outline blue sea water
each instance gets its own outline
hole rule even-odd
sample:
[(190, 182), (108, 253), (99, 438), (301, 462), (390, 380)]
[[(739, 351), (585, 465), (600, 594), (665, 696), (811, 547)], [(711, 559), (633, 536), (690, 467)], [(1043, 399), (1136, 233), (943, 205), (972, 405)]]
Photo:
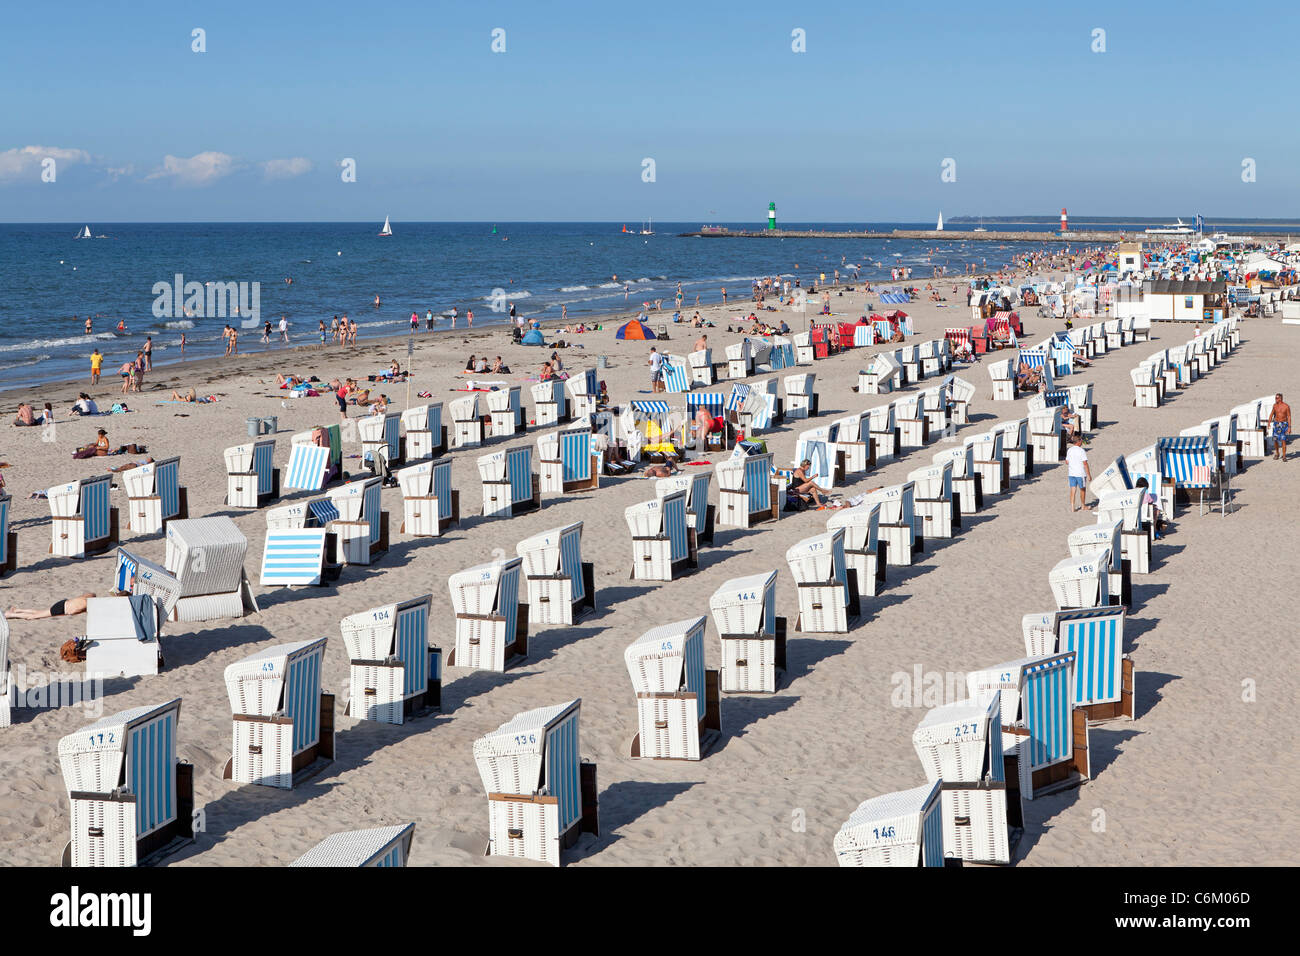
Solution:
[[(0, 387), (24, 386), (85, 375), (95, 346), (104, 352), (107, 377), (152, 335), (155, 366), (180, 360), (180, 335), (186, 333), (186, 360), (222, 354), (222, 328), (232, 317), (195, 317), (154, 315), (157, 282), (260, 282), (260, 318), (276, 325), (283, 314), (290, 323), (291, 342), (315, 341), (318, 320), (345, 313), (359, 324), (359, 338), (405, 333), (413, 309), (419, 313), (424, 336), (424, 312), (475, 311), (475, 326), (504, 322), (511, 302), (524, 316), (559, 322), (563, 305), (571, 318), (638, 309), (644, 301), (662, 300), (670, 311), (679, 281), (687, 304), (719, 302), (721, 287), (747, 301), (751, 278), (778, 273), (807, 277), (857, 264), (862, 279), (888, 280), (890, 267), (912, 266), (914, 280), (928, 281), (936, 264), (959, 278), (968, 262), (992, 270), (1044, 245), (1023, 243), (837, 239), (725, 239), (682, 237), (677, 234), (699, 229), (699, 223), (656, 223), (654, 236), (639, 235), (641, 224), (598, 223), (394, 223), (392, 237), (378, 237), (378, 224), (328, 223), (89, 224), (93, 239), (74, 239), (82, 224), (0, 224)], [(789, 229), (930, 229), (930, 224), (781, 224)], [(261, 327), (240, 332), (240, 352), (263, 350)], [(94, 317), (93, 335), (83, 334), (86, 315)], [(121, 319), (126, 321), (126, 334), (113, 331)]]

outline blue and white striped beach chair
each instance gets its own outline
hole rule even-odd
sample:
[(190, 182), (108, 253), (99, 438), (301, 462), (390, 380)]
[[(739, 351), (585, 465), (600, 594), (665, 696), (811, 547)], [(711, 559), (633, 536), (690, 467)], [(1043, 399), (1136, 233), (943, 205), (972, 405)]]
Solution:
[(932, 461), (937, 464), (948, 462), (952, 464), (952, 476), (953, 490), (958, 502), (958, 510), (962, 516), (972, 515), (983, 509), (984, 504), (981, 474), (975, 467), (974, 449), (970, 444), (942, 449), (933, 456)]
[[(1200, 514), (1204, 514), (1209, 500), (1217, 492), (1222, 512), (1226, 517), (1229, 484), (1219, 468), (1217, 435), (1184, 435), (1175, 437), (1157, 439), (1156, 446), (1161, 474), (1173, 483), (1176, 492), (1186, 492), (1189, 499), (1196, 499), (1200, 507)], [(1212, 430), (1217, 433), (1217, 426)]]
[(725, 349), (727, 361), (727, 377), (732, 380), (745, 378), (752, 374), (754, 369), (753, 356), (753, 347), (750, 339), (746, 338), (740, 342), (728, 344)]
[(943, 823), (940, 781), (936, 781), (910, 790), (892, 793), (870, 799), (860, 804), (836, 834), (833, 845), (839, 865), (843, 867), (944, 867)]
[(922, 523), (924, 537), (929, 538), (947, 539), (953, 537), (954, 529), (961, 528), (961, 513), (953, 496), (952, 476), (953, 468), (951, 461), (937, 461), (933, 464), (912, 471), (906, 477), (914, 486), (914, 503), (918, 517)]
[(10, 518), (11, 496), (0, 490), (0, 577), (17, 569), (17, 532), (9, 529)]
[(520, 713), (495, 731), (477, 740), (472, 750), (488, 797), (489, 825), (488, 855), (523, 858), (560, 866), (562, 848), (573, 844), (582, 832), (598, 833), (597, 766), (581, 760), (579, 729), (580, 698), (569, 702)]
[(526, 426), (521, 397), (521, 386), (508, 386), (486, 394), (489, 423), (489, 437), (501, 437), (508, 438), (525, 430)]
[(533, 402), (533, 424), (539, 427), (550, 427), (569, 420), (569, 403), (564, 381), (557, 379), (534, 383), (530, 388)]
[(626, 648), (624, 656), (636, 696), (638, 732), (631, 743), (630, 755), (634, 758), (685, 760), (699, 760), (721, 736), (718, 673), (706, 671), (704, 640), (707, 618), (700, 616), (651, 628)]
[(161, 611), (159, 625), (160, 631), (162, 622), (173, 619), (181, 594), (181, 586), (179, 580), (161, 565), (147, 560), (119, 546), (117, 553), (113, 590), (128, 595), (141, 595), (149, 597)]
[(775, 614), (775, 585), (778, 572), (774, 570), (725, 581), (710, 598), (710, 609), (721, 644), (720, 690), (725, 693), (775, 693), (778, 681), (778, 671), (786, 671), (786, 619)]
[(405, 867), (409, 858), (415, 823), (400, 825), (339, 832), (331, 835), (292, 863), (291, 867), (362, 868), (375, 867)]
[(396, 476), (403, 495), (403, 520), (401, 531), (410, 536), (439, 536), (450, 527), (459, 522), (459, 491), (451, 487), (451, 458), (446, 457), (432, 461), (427, 461), (401, 469)]
[[(718, 525), (731, 527), (748, 528), (759, 522), (779, 519), (780, 504), (778, 492), (772, 479), (773, 453), (768, 452), (752, 455), (741, 455), (718, 463), (715, 468), (719, 486)], [(735, 454), (739, 454), (741, 450), (739, 445)]]
[(232, 507), (256, 509), (279, 496), (280, 472), (274, 466), (275, 439), (266, 439), (227, 448), (224, 454), (228, 479), (225, 503)]
[(334, 695), (322, 690), (322, 677), (326, 637), (312, 640), (274, 645), (227, 666), (224, 675), (233, 715), (233, 751), (222, 777), (240, 783), (292, 789), (297, 771), (304, 771), (298, 780), (321, 768), (317, 761), (332, 761), (334, 753)]
[(913, 732), (913, 744), (929, 781), (941, 787), (945, 856), (982, 864), (1006, 864), (1010, 862), (1010, 822), (1022, 820), (1019, 789), (1008, 792), (1005, 776), (1000, 696), (996, 691), (986, 699), (961, 701), (930, 710)]
[(880, 534), (880, 504), (861, 504), (854, 507), (835, 510), (827, 520), (827, 531), (843, 528), (845, 535), (844, 547), (846, 567), (855, 573), (859, 596), (876, 596), (883, 587), (886, 579), (885, 543)]
[(179, 480), (180, 457), (173, 457), (143, 464), (122, 473), (121, 478), (128, 497), (128, 527), (136, 534), (159, 534), (170, 520), (187, 517), (187, 495)]
[(449, 410), (452, 420), (452, 448), (481, 447), (484, 438), (483, 417), (480, 406), (480, 395), (475, 393), (453, 399), (449, 404)]
[(795, 368), (796, 364), (795, 348), (792, 340), (781, 336), (772, 336), (771, 346), (770, 366), (773, 371), (783, 369)]
[(795, 629), (805, 633), (848, 633), (850, 621), (862, 615), (856, 573), (850, 574), (845, 555), (845, 530), (838, 527), (804, 539), (787, 549), (786, 559), (796, 586), (799, 600), (799, 613)]
[(697, 566), (694, 531), (687, 526), (687, 491), (680, 490), (629, 506), (623, 512), (631, 535), (633, 555), (632, 578), (636, 580), (669, 581)]
[(106, 551), (118, 541), (118, 512), (109, 503), (113, 476), (106, 474), (52, 487), (46, 490), (52, 517), (52, 541), (50, 553), (63, 557), (84, 557)]
[(181, 700), (177, 698), (163, 703), (137, 707), (109, 716), (62, 738), (58, 748), (60, 768), (70, 799), (72, 839), (62, 854), (65, 867), (131, 867), (174, 848), (176, 842), (192, 840), (193, 766), (177, 760), (178, 723)]
[(715, 520), (715, 508), (709, 501), (712, 471), (692, 470), (656, 480), (656, 495), (662, 497), (677, 491), (686, 491), (687, 497), (688, 527), (694, 530), (697, 544), (712, 543)]
[(1124, 607), (1065, 610), (1024, 615), (1022, 623), (1027, 653), (1031, 655), (1071, 652), (1077, 657), (1072, 688), (1072, 703), (1083, 710), (1089, 721), (1096, 722), (1119, 718), (1133, 719), (1135, 715), (1135, 673), (1133, 661), (1124, 651)]
[[(292, 437), (290, 456), (283, 476), (285, 488), (291, 490), (320, 490), (326, 486), (329, 473), (334, 462), (334, 455), (331, 436), (331, 447), (317, 445), (312, 443), (312, 431), (297, 434)], [(329, 426), (337, 433), (337, 426)]]
[[(734, 444), (734, 427), (726, 411), (727, 396), (721, 392), (694, 392), (686, 395), (686, 411), (687, 425), (694, 433), (694, 446), (699, 453), (730, 449)], [(696, 416), (700, 409), (705, 409), (715, 421), (721, 419), (723, 423), (722, 431), (711, 431), (705, 436), (699, 435), (696, 426)]]
[(870, 347), (875, 344), (875, 330), (872, 324), (868, 323), (859, 323), (854, 326), (853, 339), (854, 348)]
[(532, 448), (529, 444), (499, 451), (477, 458), (482, 486), (484, 516), (502, 515), (509, 517), (540, 507), (540, 480), (532, 471)]
[(570, 377), (564, 383), (569, 396), (570, 412), (573, 418), (594, 414), (597, 410), (599, 395), (599, 383), (596, 369), (589, 368), (579, 372), (570, 373)]
[(350, 662), (348, 713), (355, 718), (400, 725), (408, 718), (427, 710), (439, 709), (442, 678), (442, 651), (430, 642), (431, 595), (420, 596), (351, 615), (341, 621), (341, 632)]
[(879, 534), (886, 544), (885, 557), (888, 566), (907, 566), (914, 563), (916, 555), (924, 550), (924, 532), (923, 521), (915, 506), (916, 485), (911, 480), (868, 493), (859, 506), (880, 505)]
[(574, 523), (551, 529), (526, 539), (516, 546), (516, 553), (521, 560), (527, 589), (530, 626), (571, 626), (584, 608), (595, 610), (594, 564), (582, 561), (581, 542), (583, 522)]
[(381, 507), (382, 478), (375, 476), (356, 480), (330, 491), (325, 498), (312, 500), (307, 506), (316, 514), (321, 525), (337, 537), (336, 563), (368, 565), (378, 555), (387, 550), (389, 539), (389, 516)]
[(373, 415), (357, 419), (356, 424), (360, 440), (363, 461), (369, 462), (374, 461), (377, 455), (382, 453), (390, 465), (397, 465), (402, 459), (402, 446), (400, 434), (401, 417), (399, 412), (391, 411), (380, 415)]
[(1080, 784), (1090, 777), (1087, 719), (1085, 713), (1074, 709), (1072, 691), (1076, 675), (1076, 654), (1066, 652), (1008, 662), (968, 674), (967, 681), (970, 694), (976, 701), (997, 696), (1000, 704), (1004, 756), (1015, 759), (1022, 798), (1030, 800)]
[(409, 463), (421, 461), (443, 453), (447, 450), (447, 431), (442, 422), (443, 402), (433, 402), (411, 407), (401, 412), (401, 422), (405, 432), (404, 460)]
[(519, 585), (522, 575), (522, 561), (515, 556), (476, 566), (450, 575), (448, 582), (455, 619), (455, 644), (447, 663), (452, 666), (501, 672), (513, 661), (527, 657), (528, 615), (526, 606), (521, 612), (518, 600)]
[(600, 459), (590, 429), (572, 428), (541, 435), (538, 439), (538, 455), (542, 494), (565, 494), (575, 491), (598, 489), (601, 470)]

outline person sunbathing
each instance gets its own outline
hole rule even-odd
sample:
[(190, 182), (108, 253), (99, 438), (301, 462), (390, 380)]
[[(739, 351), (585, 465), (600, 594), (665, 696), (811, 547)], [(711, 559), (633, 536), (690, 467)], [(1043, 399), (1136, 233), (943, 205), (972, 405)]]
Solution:
[(678, 468), (675, 458), (667, 457), (663, 463), (648, 465), (644, 471), (645, 477), (660, 478), (670, 477), (676, 474), (682, 469)]
[(552, 380), (554, 377), (554, 371), (550, 362), (548, 361), (543, 363), (539, 371), (539, 381), (544, 382)]
[(1023, 362), (1018, 365), (1017, 376), (1017, 384), (1019, 389), (1025, 391), (1038, 391), (1041, 386), (1042, 378), (1040, 370), (1031, 368)]
[(811, 459), (804, 459), (793, 472), (789, 485), (791, 492), (806, 500), (810, 496), (816, 506), (820, 508), (824, 503), (820, 496), (830, 494), (827, 490), (820, 487), (808, 476), (808, 470), (812, 464)]
[(141, 461), (128, 462), (118, 465), (109, 467), (107, 471), (111, 473), (118, 473), (136, 468), (154, 461), (153, 457), (147, 457)]
[(277, 384), (280, 389), (294, 388), (305, 383), (304, 378), (292, 374), (288, 375), (277, 373)]
[(191, 386), (183, 396), (175, 390), (172, 391), (171, 400), (189, 403), (196, 402), (197, 398), (195, 389)]
[(71, 616), (86, 613), (88, 599), (97, 596), (92, 591), (75, 597), (68, 598), (57, 601), (47, 609), (38, 609), (11, 607), (4, 614), (5, 619), (38, 620), (61, 616)]

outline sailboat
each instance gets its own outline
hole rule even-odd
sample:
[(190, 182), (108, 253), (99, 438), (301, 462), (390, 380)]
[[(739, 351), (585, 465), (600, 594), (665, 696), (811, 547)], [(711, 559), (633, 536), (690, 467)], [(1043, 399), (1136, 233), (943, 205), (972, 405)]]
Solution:
[(944, 227), (943, 222), (942, 212), (940, 211), (936, 227), (936, 231), (943, 231)]
[(623, 234), (629, 234), (631, 231), (627, 228), (626, 224), (623, 224), (622, 229), (623, 230), (621, 230)]
[(652, 219), (646, 225), (645, 223), (640, 231), (640, 235), (654, 235)]
[(387, 237), (393, 235), (388, 215), (386, 216), (385, 221), (381, 230), (378, 235), (381, 237)]
[(87, 224), (74, 238), (81, 239), (91, 239), (92, 237), (90, 229)]

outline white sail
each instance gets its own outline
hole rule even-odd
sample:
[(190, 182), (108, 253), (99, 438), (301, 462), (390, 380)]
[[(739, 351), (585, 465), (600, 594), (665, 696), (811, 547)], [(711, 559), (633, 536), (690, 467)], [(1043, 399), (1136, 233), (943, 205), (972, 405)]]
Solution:
[(77, 238), (86, 239), (92, 238), (91, 232), (89, 227), (87, 224), (77, 236)]
[(382, 236), (392, 236), (392, 231), (388, 215), (386, 216), (385, 221), (379, 235)]
[(944, 227), (943, 222), (942, 212), (940, 211), (936, 227), (936, 231), (943, 231)]

